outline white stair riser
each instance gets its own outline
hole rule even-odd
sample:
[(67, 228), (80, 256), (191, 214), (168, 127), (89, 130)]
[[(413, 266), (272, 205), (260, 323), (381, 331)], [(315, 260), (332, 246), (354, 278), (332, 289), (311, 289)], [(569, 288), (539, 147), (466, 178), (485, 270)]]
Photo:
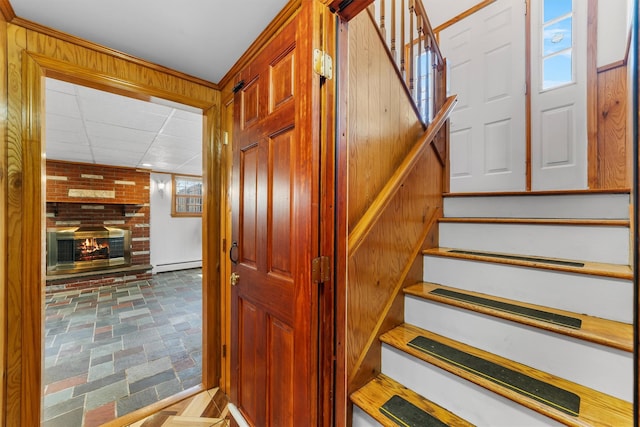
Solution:
[(522, 426), (561, 426), (555, 421), (516, 403), (432, 365), (415, 358), (386, 345), (382, 347), (382, 372), (412, 390), (447, 409), (466, 420), (479, 426), (505, 427)]
[(554, 218), (577, 219), (629, 219), (629, 209), (630, 199), (628, 194), (586, 194), (582, 195), (512, 196), (445, 197), (444, 202), (444, 217), (487, 217), (524, 218)]
[(628, 227), (559, 225), (479, 223), (439, 223), (439, 246), (474, 251), (482, 251), (554, 258), (561, 258), (574, 260), (629, 265), (629, 231)]
[(633, 354), (547, 331), (463, 309), (411, 296), (405, 296), (405, 322), (492, 353), (555, 375), (628, 401), (633, 401)]
[(550, 270), (433, 256), (424, 256), (424, 281), (492, 295), (515, 300), (633, 324), (633, 285), (631, 281), (606, 277), (561, 272)]
[(353, 409), (352, 426), (355, 427), (377, 427), (382, 425), (379, 423), (356, 405), (355, 404)]

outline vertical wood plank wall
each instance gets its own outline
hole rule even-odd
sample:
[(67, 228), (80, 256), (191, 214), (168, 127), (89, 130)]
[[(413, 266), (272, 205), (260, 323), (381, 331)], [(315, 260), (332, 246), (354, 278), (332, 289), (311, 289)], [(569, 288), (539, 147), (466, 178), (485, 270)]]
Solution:
[[(380, 369), (380, 352), (379, 335), (403, 320), (402, 287), (422, 280), (422, 265), (419, 255), (425, 241), (435, 243), (434, 223), (441, 214), (443, 182), (443, 167), (432, 145), (426, 150), (400, 189), (393, 197), (360, 245), (349, 251), (346, 268), (346, 308), (345, 343), (339, 353), (346, 366), (348, 394), (353, 391)], [(349, 62), (348, 95), (347, 181), (348, 233), (352, 231), (358, 222), (368, 215), (367, 210), (424, 130), (389, 59), (375, 26), (368, 14), (362, 13), (348, 23)]]
[[(2, 74), (8, 74), (8, 85), (0, 84), (3, 114), (7, 114), (6, 127), (0, 128), (3, 149), (0, 164), (0, 201), (3, 205), (0, 211), (0, 235), (2, 243), (2, 275), (0, 285), (2, 307), (0, 341), (6, 360), (6, 383), (0, 392), (2, 403), (2, 425), (11, 426), (40, 425), (40, 401), (42, 310), (42, 258), (41, 254), (43, 217), (42, 188), (42, 158), (38, 155), (44, 147), (40, 137), (44, 108), (43, 76), (49, 76), (146, 99), (156, 96), (204, 109), (206, 123), (204, 147), (208, 207), (203, 215), (203, 223), (215, 224), (205, 230), (203, 258), (212, 270), (203, 275), (208, 280), (206, 300), (216, 300), (219, 284), (215, 267), (219, 259), (218, 245), (205, 243), (219, 241), (219, 213), (217, 209), (219, 197), (219, 178), (219, 136), (217, 132), (220, 97), (218, 90), (153, 66), (146, 66), (140, 61), (133, 61), (104, 49), (86, 47), (86, 42), (75, 44), (57, 37), (3, 21), (0, 25), (0, 37), (8, 49), (2, 49)], [(209, 351), (209, 367), (204, 379), (219, 378), (219, 367), (214, 352)], [(214, 308), (210, 310), (208, 322), (216, 322), (220, 312)], [(210, 328), (206, 333), (214, 337), (218, 332)], [(25, 244), (29, 239), (36, 244)]]
[(591, 143), (595, 148), (595, 154), (592, 158), (596, 162), (590, 169), (590, 187), (600, 189), (611, 189), (630, 188), (632, 180), (632, 169), (629, 161), (632, 157), (632, 146), (627, 124), (629, 91), (628, 87), (628, 69), (626, 65), (617, 66), (598, 70), (597, 75), (597, 126), (596, 141)]
[(421, 125), (381, 41), (374, 24), (367, 13), (362, 13), (349, 22), (349, 181), (348, 185), (349, 229), (350, 232), (390, 177), (423, 130)]
[[(7, 282), (8, 278), (7, 263), (8, 244), (7, 231), (7, 208), (8, 184), (7, 155), (8, 151), (7, 140), (7, 61), (6, 48), (0, 48), (0, 55), (0, 179), (0, 408), (6, 408), (6, 380), (7, 334)], [(0, 12), (0, 46), (7, 47), (7, 23)], [(0, 410), (0, 425), (6, 425), (5, 410)]]

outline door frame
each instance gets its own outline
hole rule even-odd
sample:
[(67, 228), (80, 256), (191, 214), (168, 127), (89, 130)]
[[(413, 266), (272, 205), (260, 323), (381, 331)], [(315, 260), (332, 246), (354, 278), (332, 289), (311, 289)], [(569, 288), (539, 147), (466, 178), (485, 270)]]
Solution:
[[(21, 180), (15, 187), (9, 186), (9, 200), (13, 197), (18, 209), (10, 205), (8, 211), (8, 225), (17, 224), (15, 232), (9, 229), (8, 250), (9, 277), (8, 290), (9, 312), (7, 318), (9, 331), (15, 331), (13, 340), (10, 332), (7, 337), (8, 365), (7, 397), (16, 396), (13, 403), (7, 398), (6, 423), (12, 425), (40, 425), (43, 364), (42, 360), (44, 285), (44, 214), (46, 199), (44, 182), (46, 177), (43, 137), (45, 112), (44, 101), (44, 78), (49, 77), (147, 101), (153, 96), (203, 109), (203, 181), (205, 185), (205, 203), (202, 217), (203, 227), (203, 359), (202, 385), (192, 388), (193, 393), (216, 385), (220, 377), (220, 342), (219, 279), (216, 268), (219, 258), (220, 214), (219, 207), (220, 191), (220, 150), (214, 148), (219, 145), (219, 96), (196, 98), (197, 91), (191, 91), (177, 84), (164, 86), (160, 83), (144, 85), (129, 78), (120, 78), (41, 54), (30, 52), (20, 46), (16, 56), (9, 55), (8, 67), (19, 64), (23, 70), (14, 73), (14, 88), (9, 88), (8, 99), (9, 111), (19, 110), (22, 114), (9, 115), (9, 129), (20, 129), (13, 142), (19, 151), (13, 161), (22, 169)], [(37, 241), (41, 244), (25, 245), (23, 241)], [(148, 412), (143, 409), (135, 413), (141, 417)], [(213, 89), (202, 85), (206, 92)], [(167, 70), (160, 70), (164, 74), (171, 75)], [(178, 75), (178, 81), (187, 81)], [(138, 75), (145, 74), (141, 68)], [(173, 403), (165, 400), (166, 405)]]

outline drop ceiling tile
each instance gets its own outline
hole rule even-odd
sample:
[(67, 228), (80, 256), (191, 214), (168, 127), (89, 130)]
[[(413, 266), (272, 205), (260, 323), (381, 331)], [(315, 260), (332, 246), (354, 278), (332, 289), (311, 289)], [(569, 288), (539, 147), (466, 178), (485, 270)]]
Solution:
[(174, 116), (167, 123), (162, 130), (162, 135), (176, 136), (183, 138), (193, 139), (198, 141), (202, 141), (202, 122), (181, 119)]
[(159, 132), (167, 120), (167, 114), (161, 115), (144, 111), (137, 106), (132, 106), (127, 104), (120, 106), (116, 104), (97, 104), (95, 103), (87, 105), (82, 103), (83, 114), (86, 121), (107, 124), (122, 127), (152, 132)]
[(55, 151), (51, 152), (48, 150), (46, 154), (46, 158), (52, 160), (59, 160), (76, 162), (89, 163), (93, 163), (93, 158), (89, 150), (80, 150), (74, 149), (68, 150), (63, 148), (57, 148)]
[(154, 146), (160, 147), (164, 147), (168, 148), (177, 149), (194, 153), (202, 151), (202, 143), (201, 139), (197, 139), (182, 137), (177, 137), (165, 135), (159, 135), (154, 142)]
[(202, 155), (198, 154), (188, 161), (179, 166), (175, 172), (192, 175), (202, 175)]
[(53, 143), (60, 143), (80, 145), (84, 145), (88, 146), (89, 142), (85, 132), (71, 131), (55, 129), (51, 129), (48, 125), (45, 131), (45, 142), (47, 147)]
[(75, 95), (76, 93), (76, 87), (74, 84), (63, 81), (50, 78), (46, 77), (45, 79), (46, 81), (45, 86), (48, 92), (49, 90)]
[(199, 123), (201, 125), (203, 118), (202, 112), (197, 113), (177, 108), (174, 114), (175, 118)]
[(69, 117), (77, 118), (81, 118), (81, 115), (75, 95), (49, 90), (47, 90), (45, 97), (45, 110), (48, 116), (50, 112)]
[(194, 156), (190, 153), (186, 153), (175, 151), (165, 151), (156, 149), (154, 150), (150, 150), (143, 156), (142, 162), (154, 164), (158, 162), (169, 162), (174, 164), (179, 165), (191, 159)]
[(150, 143), (125, 141), (125, 140), (99, 136), (93, 136), (91, 139), (91, 143), (92, 147), (101, 148), (112, 150), (122, 150), (123, 152), (144, 154), (148, 150)]
[(125, 141), (137, 144), (150, 144), (153, 140), (156, 134), (153, 132), (144, 131), (116, 126), (111, 126), (103, 123), (91, 122), (87, 121), (86, 124), (87, 132), (90, 138), (96, 137), (100, 137)]
[(47, 130), (58, 130), (70, 132), (84, 133), (84, 127), (83, 123), (81, 119), (52, 113), (47, 113), (45, 124)]

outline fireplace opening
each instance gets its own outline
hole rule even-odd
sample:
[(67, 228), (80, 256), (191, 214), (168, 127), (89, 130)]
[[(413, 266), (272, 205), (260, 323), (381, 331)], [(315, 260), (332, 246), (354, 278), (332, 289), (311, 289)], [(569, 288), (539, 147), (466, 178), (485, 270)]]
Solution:
[(119, 266), (126, 266), (131, 265), (131, 233), (129, 229), (112, 227), (77, 227), (73, 228), (56, 228), (47, 230), (47, 274), (68, 274), (81, 271), (97, 270)]

